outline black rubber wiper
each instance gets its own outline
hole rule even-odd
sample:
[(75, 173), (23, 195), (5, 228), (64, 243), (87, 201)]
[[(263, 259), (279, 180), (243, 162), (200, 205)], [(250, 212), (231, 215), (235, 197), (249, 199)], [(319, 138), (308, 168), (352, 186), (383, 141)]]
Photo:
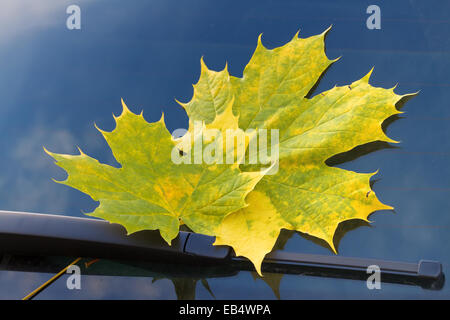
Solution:
[[(235, 256), (232, 250), (226, 246), (212, 246), (215, 238), (188, 232), (180, 232), (169, 247), (157, 231), (143, 231), (127, 236), (125, 230), (122, 226), (101, 220), (54, 215), (18, 212), (0, 211), (0, 253), (27, 256), (72, 256), (141, 261), (155, 261), (178, 264), (183, 263), (196, 265), (200, 268), (213, 265), (223, 265), (228, 271), (230, 266), (238, 270), (252, 270), (252, 266), (247, 259)], [(263, 263), (263, 272), (271, 272), (363, 280), (368, 279), (367, 268), (372, 265), (379, 266), (381, 274), (381, 281), (386, 282), (417, 285), (430, 289), (441, 289), (445, 280), (441, 263), (428, 260), (421, 260), (417, 263), (400, 262), (326, 255), (316, 255), (275, 251), (267, 255)]]

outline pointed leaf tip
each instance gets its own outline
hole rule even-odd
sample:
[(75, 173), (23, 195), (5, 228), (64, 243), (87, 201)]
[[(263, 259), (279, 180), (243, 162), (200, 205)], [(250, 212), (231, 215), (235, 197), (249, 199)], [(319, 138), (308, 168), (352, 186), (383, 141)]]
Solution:
[(374, 65), (369, 72), (361, 79), (362, 82), (369, 83), (369, 81), (374, 69)]
[(257, 40), (257, 48), (255, 49), (261, 48), (265, 48), (263, 44), (262, 43), (262, 37), (263, 33), (260, 33)]
[(341, 56), (340, 56), (336, 58), (332, 60), (331, 59), (331, 64), (332, 64), (338, 61), (343, 57)]
[(122, 109), (123, 107), (122, 114), (129, 112), (131, 112), (124, 101), (122, 97), (121, 99), (122, 107)]
[(46, 153), (53, 158), (54, 158), (54, 154), (48, 150), (45, 146), (42, 146), (45, 153)]
[(323, 31), (321, 35), (325, 37), (327, 34), (332, 28), (333, 24), (331, 24), (327, 29)]
[(379, 169), (376, 170), (376, 171), (368, 175), (370, 175), (370, 178), (378, 174), (379, 173)]
[(204, 56), (201, 56), (200, 60), (201, 70), (202, 73), (209, 70), (204, 60)]
[(255, 269), (257, 273), (260, 277), (264, 277), (263, 273), (262, 275), (261, 267), (261, 263), (258, 265), (256, 265), (254, 264)]
[(228, 73), (228, 63), (226, 60), (224, 68), (222, 71)]
[(76, 146), (80, 154), (81, 155), (85, 155), (85, 154), (79, 146)]
[(411, 98), (417, 95), (421, 92), (421, 89), (418, 90), (418, 91), (411, 93), (405, 94), (400, 96), (401, 98), (399, 99), (403, 98), (406, 98), (411, 97)]
[(184, 109), (186, 109), (186, 103), (183, 103), (179, 101), (179, 100), (175, 98), (176, 99), (174, 99), (176, 103), (182, 107)]
[(51, 178), (52, 181), (59, 184), (65, 184), (67, 180), (68, 179), (64, 180), (56, 180), (55, 178)]
[[(325, 240), (330, 247), (333, 252), (333, 253), (337, 255), (338, 253), (333, 241), (334, 235), (333, 237), (332, 235), (331, 239), (327, 239)], [(333, 233), (333, 235), (335, 234), (335, 230)]]
[[(96, 122), (94, 122), (94, 127), (103, 135), (107, 134), (108, 132), (101, 129), (97, 126)], [(114, 114), (113, 115), (114, 119), (117, 120), (117, 116), (116, 118)]]

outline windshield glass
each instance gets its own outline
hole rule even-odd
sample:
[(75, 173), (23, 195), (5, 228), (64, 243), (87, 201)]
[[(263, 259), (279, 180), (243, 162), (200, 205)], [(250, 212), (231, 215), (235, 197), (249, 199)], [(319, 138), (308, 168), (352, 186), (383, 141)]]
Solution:
[[(313, 96), (336, 85), (345, 85), (361, 78), (374, 66), (371, 85), (387, 88), (395, 87), (398, 94), (421, 92), (404, 105), (402, 116), (386, 126), (386, 135), (402, 143), (390, 146), (383, 144), (361, 149), (357, 154), (335, 157), (330, 164), (353, 171), (369, 173), (379, 170), (373, 180), (373, 189), (382, 202), (394, 206), (396, 210), (376, 212), (369, 217), (373, 224), (354, 221), (341, 224), (335, 237), (339, 255), (413, 262), (426, 259), (442, 261), (445, 273), (449, 272), (450, 252), (450, 165), (450, 110), (448, 106), (450, 83), (449, 1), (383, 1), (380, 29), (369, 29), (367, 24), (369, 3), (358, 1), (213, 1), (201, 0), (179, 1), (156, 0), (152, 1), (77, 1), (81, 14), (81, 30), (68, 30), (66, 9), (73, 1), (50, 1), (44, 2), (7, 0), (0, 3), (0, 118), (2, 154), (0, 158), (0, 209), (83, 217), (83, 212), (91, 212), (99, 205), (87, 195), (51, 180), (64, 180), (66, 175), (43, 150), (43, 146), (52, 152), (78, 154), (77, 146), (100, 162), (117, 166), (111, 150), (94, 125), (110, 132), (115, 126), (112, 114), (121, 114), (121, 97), (135, 114), (142, 112), (148, 122), (158, 121), (163, 113), (168, 130), (188, 127), (187, 113), (175, 101), (189, 102), (200, 73), (200, 57), (204, 59), (210, 69), (222, 70), (227, 62), (230, 74), (240, 77), (255, 48), (258, 36), (262, 33), (262, 43), (270, 49), (290, 41), (298, 29), (302, 38), (318, 34), (333, 25), (326, 39), (326, 54), (331, 59), (342, 57), (326, 73), (314, 91)], [(446, 285), (440, 290), (425, 290), (421, 287), (384, 283), (381, 290), (369, 290), (364, 281), (302, 275), (268, 274), (262, 280), (254, 272), (205, 269), (186, 271), (184, 266), (147, 266), (101, 260), (84, 269), (91, 276), (84, 277), (83, 290), (67, 290), (65, 275), (38, 296), (44, 298), (158, 298), (249, 299), (354, 298), (450, 298), (450, 288)], [(0, 298), (20, 298), (48, 279), (56, 267), (47, 273), (0, 271)], [(278, 245), (284, 251), (333, 255), (326, 243), (301, 233), (285, 232)], [(72, 258), (62, 258), (55, 265), (64, 267)], [(96, 269), (113, 272), (106, 275)]]

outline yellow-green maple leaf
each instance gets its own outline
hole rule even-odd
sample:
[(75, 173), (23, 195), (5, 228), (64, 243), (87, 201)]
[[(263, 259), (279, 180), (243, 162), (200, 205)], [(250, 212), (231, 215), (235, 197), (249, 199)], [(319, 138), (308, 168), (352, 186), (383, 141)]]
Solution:
[(245, 206), (245, 198), (262, 176), (262, 172), (242, 173), (236, 165), (176, 164), (172, 162), (171, 155), (176, 143), (166, 128), (163, 118), (156, 123), (148, 123), (141, 115), (131, 113), (122, 100), (123, 112), (116, 120), (116, 127), (111, 133), (100, 130), (111, 149), (116, 160), (122, 165), (119, 169), (99, 162), (80, 151), (80, 155), (65, 155), (48, 152), (68, 174), (68, 178), (61, 182), (89, 195), (101, 204), (90, 215), (121, 224), (131, 233), (142, 230), (159, 229), (162, 236), (168, 243), (177, 236), (181, 220), (193, 231), (209, 235), (213, 235), (225, 216)]
[[(259, 274), (262, 260), (272, 249), (282, 228), (299, 231), (325, 240), (335, 252), (333, 237), (339, 223), (353, 219), (366, 220), (373, 211), (393, 208), (380, 202), (370, 187), (369, 180), (374, 173), (364, 174), (327, 166), (324, 162), (334, 155), (348, 151), (359, 145), (375, 141), (395, 142), (384, 134), (381, 125), (388, 118), (399, 113), (395, 105), (403, 96), (395, 94), (393, 90), (373, 87), (369, 83), (370, 74), (348, 86), (337, 87), (310, 98), (306, 98), (319, 78), (333, 62), (326, 57), (324, 40), (327, 30), (322, 34), (304, 39), (296, 37), (284, 46), (270, 50), (265, 48), (259, 37), (257, 47), (241, 78), (230, 77), (226, 69), (218, 73), (207, 69), (203, 64), (199, 82), (209, 86), (198, 86), (191, 102), (183, 105), (191, 117), (211, 122), (225, 109), (216, 101), (233, 101), (233, 109), (239, 118), (239, 128), (244, 129), (255, 128), (278, 129), (280, 137), (279, 146), (279, 171), (274, 175), (266, 175), (247, 197), (248, 206), (226, 217), (217, 230), (215, 245), (231, 245), (237, 254), (250, 258)], [(197, 97), (215, 97), (199, 90), (206, 90), (227, 98), (214, 101)], [(232, 96), (226, 79), (230, 79), (233, 92)], [(243, 168), (251, 170), (252, 165)], [(216, 126), (220, 129), (220, 123), (216, 122)]]
[[(239, 127), (239, 116), (233, 115), (234, 95), (229, 73), (226, 65), (223, 70), (218, 72), (208, 69), (202, 57), (200, 61), (201, 67), (201, 73), (198, 82), (193, 85), (194, 89), (194, 95), (188, 103), (182, 103), (177, 101), (186, 111), (189, 117), (189, 128), (187, 134), (182, 137), (178, 140), (180, 149), (186, 146), (191, 149), (195, 140), (201, 135), (206, 143), (212, 143), (215, 139), (208, 136), (207, 131), (216, 130), (216, 131), (221, 140), (217, 142), (222, 145), (222, 161), (226, 163), (226, 159), (227, 154), (232, 154), (237, 164), (245, 155), (238, 156), (239, 142), (226, 145), (227, 130), (240, 130), (245, 134)], [(254, 139), (256, 132), (247, 135), (244, 141), (244, 151), (250, 139)], [(199, 121), (202, 131), (196, 132), (194, 128), (195, 124), (199, 125)], [(191, 142), (183, 142), (186, 139)]]
[[(209, 125), (211, 123), (216, 119), (217, 115), (222, 114), (228, 107), (233, 105), (234, 98), (232, 86), (230, 80), (230, 76), (227, 69), (227, 66), (220, 72), (209, 70), (204, 62), (203, 58), (201, 58), (201, 70), (200, 77), (197, 83), (193, 85), (194, 91), (192, 99), (187, 103), (182, 103), (177, 101), (186, 111), (188, 115), (190, 125), (195, 121), (202, 121)], [(236, 119), (232, 117), (228, 118), (222, 119), (221, 128), (226, 129), (235, 126)]]

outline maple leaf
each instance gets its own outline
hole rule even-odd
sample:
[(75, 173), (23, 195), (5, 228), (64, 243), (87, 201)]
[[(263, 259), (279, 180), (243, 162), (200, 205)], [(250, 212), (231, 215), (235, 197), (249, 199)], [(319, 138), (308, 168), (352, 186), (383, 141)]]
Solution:
[[(197, 83), (193, 85), (194, 89), (194, 93), (192, 99), (187, 103), (183, 103), (176, 100), (187, 112), (189, 119), (189, 127), (186, 134), (177, 140), (179, 149), (184, 150), (190, 150), (193, 145), (192, 141), (202, 138), (204, 142), (209, 143), (211, 147), (215, 143), (220, 144), (220, 157), (222, 162), (226, 162), (227, 155), (232, 155), (232, 163), (240, 163), (245, 154), (237, 154), (242, 143), (244, 151), (250, 140), (255, 137), (255, 132), (247, 135), (246, 139), (243, 142), (238, 139), (237, 143), (226, 144), (227, 131), (237, 130), (245, 134), (239, 127), (239, 117), (233, 114), (234, 96), (229, 74), (226, 65), (223, 70), (218, 72), (209, 70), (204, 62), (203, 58), (201, 58), (201, 74)], [(220, 141), (214, 141), (219, 137)], [(214, 136), (208, 133), (215, 133)]]
[[(188, 103), (182, 103), (176, 100), (187, 112), (189, 119), (190, 125), (195, 121), (201, 121), (209, 124), (213, 122), (219, 114), (222, 114), (228, 107), (233, 105), (234, 99), (233, 89), (230, 80), (230, 76), (227, 69), (227, 64), (222, 71), (218, 72), (208, 69), (202, 57), (200, 61), (201, 67), (201, 71), (199, 79), (197, 83), (193, 85), (194, 91), (193, 96)], [(228, 129), (237, 126), (237, 119), (228, 114), (228, 118), (222, 119), (217, 127)]]
[[(249, 258), (253, 263), (257, 272), (261, 275), (261, 263), (265, 255), (271, 251), (282, 228), (302, 232), (326, 241), (335, 252), (333, 237), (337, 227), (343, 221), (354, 219), (366, 220), (373, 211), (393, 208), (381, 203), (371, 189), (369, 182), (373, 173), (363, 174), (328, 166), (325, 161), (333, 156), (374, 141), (396, 142), (384, 134), (381, 125), (388, 118), (399, 113), (395, 106), (405, 95), (396, 95), (393, 89), (375, 88), (369, 84), (369, 74), (348, 86), (337, 87), (309, 98), (310, 94), (320, 77), (335, 60), (329, 60), (325, 54), (324, 41), (327, 30), (321, 34), (303, 40), (297, 35), (284, 46), (270, 50), (264, 47), (259, 36), (257, 47), (241, 78), (230, 76), (226, 67), (220, 72), (209, 70), (202, 59), (200, 77), (190, 102), (181, 104), (189, 115), (189, 132), (179, 139), (172, 139), (162, 120), (148, 124), (143, 118), (130, 112), (124, 104), (122, 115), (116, 118), (117, 128), (111, 132), (101, 131), (122, 167), (116, 168), (100, 163), (81, 152), (75, 156), (50, 153), (69, 174), (64, 183), (90, 195), (95, 200), (100, 201), (100, 205), (91, 215), (124, 225), (129, 233), (147, 229), (159, 229), (162, 236), (168, 243), (178, 234), (180, 223), (184, 223), (195, 232), (216, 236), (215, 245), (231, 245), (237, 254)], [(243, 158), (236, 157), (236, 163), (225, 165), (173, 163), (170, 155), (175, 150), (189, 153), (194, 142), (204, 138), (204, 129), (215, 130), (223, 134), (227, 129), (244, 130), (260, 128), (279, 130), (280, 140), (275, 147), (279, 150), (279, 169), (278, 174), (263, 176), (268, 170), (260, 171), (260, 165), (237, 166)], [(215, 138), (206, 137), (207, 148), (213, 145)], [(200, 131), (196, 132), (194, 124), (197, 120), (202, 122)], [(222, 151), (226, 156), (235, 151), (224, 147)], [(245, 149), (253, 135), (245, 139)], [(268, 152), (269, 146), (257, 152)]]
[[(228, 245), (233, 247), (237, 255), (244, 256), (251, 260), (260, 275), (262, 259), (273, 247), (282, 228), (303, 232), (326, 241), (335, 253), (333, 238), (338, 225), (342, 222), (354, 219), (368, 220), (368, 216), (376, 210), (394, 209), (380, 202), (370, 186), (370, 178), (376, 173), (358, 173), (326, 165), (325, 161), (335, 155), (374, 141), (396, 142), (385, 135), (381, 125), (387, 118), (400, 113), (395, 106), (405, 95), (394, 94), (394, 88), (388, 89), (374, 87), (369, 84), (369, 78), (372, 71), (361, 79), (347, 86), (335, 87), (311, 98), (307, 98), (321, 76), (331, 64), (338, 60), (330, 60), (326, 57), (324, 39), (328, 29), (322, 34), (304, 39), (298, 37), (298, 33), (284, 46), (270, 50), (264, 47), (259, 36), (257, 47), (241, 78), (229, 76), (227, 69), (217, 72), (208, 70), (202, 59), (202, 71), (191, 101), (183, 105), (190, 117), (212, 123), (222, 131), (226, 125), (212, 119), (223, 117), (224, 103), (233, 103), (233, 117), (238, 117), (239, 127), (243, 130), (254, 128), (278, 129), (280, 138), (279, 145), (279, 171), (274, 175), (266, 175), (246, 198), (248, 206), (227, 216), (216, 230), (216, 245)], [(243, 170), (253, 170), (256, 166), (246, 165)]]
[(67, 180), (60, 182), (86, 193), (101, 204), (90, 215), (123, 225), (127, 230), (128, 234), (143, 230), (159, 229), (161, 235), (169, 244), (178, 234), (181, 221), (195, 232), (213, 235), (225, 216), (245, 206), (245, 197), (261, 178), (263, 173), (257, 172), (242, 173), (236, 165), (176, 164), (172, 161), (171, 155), (176, 143), (166, 128), (163, 116), (158, 122), (149, 123), (140, 115), (132, 113), (122, 100), (123, 112), (119, 117), (115, 117), (116, 127), (111, 133), (98, 129), (103, 135), (111, 149), (116, 160), (122, 165), (119, 169), (99, 162), (80, 151), (80, 155), (66, 155), (46, 152), (56, 160), (56, 164), (64, 169), (68, 174)]

